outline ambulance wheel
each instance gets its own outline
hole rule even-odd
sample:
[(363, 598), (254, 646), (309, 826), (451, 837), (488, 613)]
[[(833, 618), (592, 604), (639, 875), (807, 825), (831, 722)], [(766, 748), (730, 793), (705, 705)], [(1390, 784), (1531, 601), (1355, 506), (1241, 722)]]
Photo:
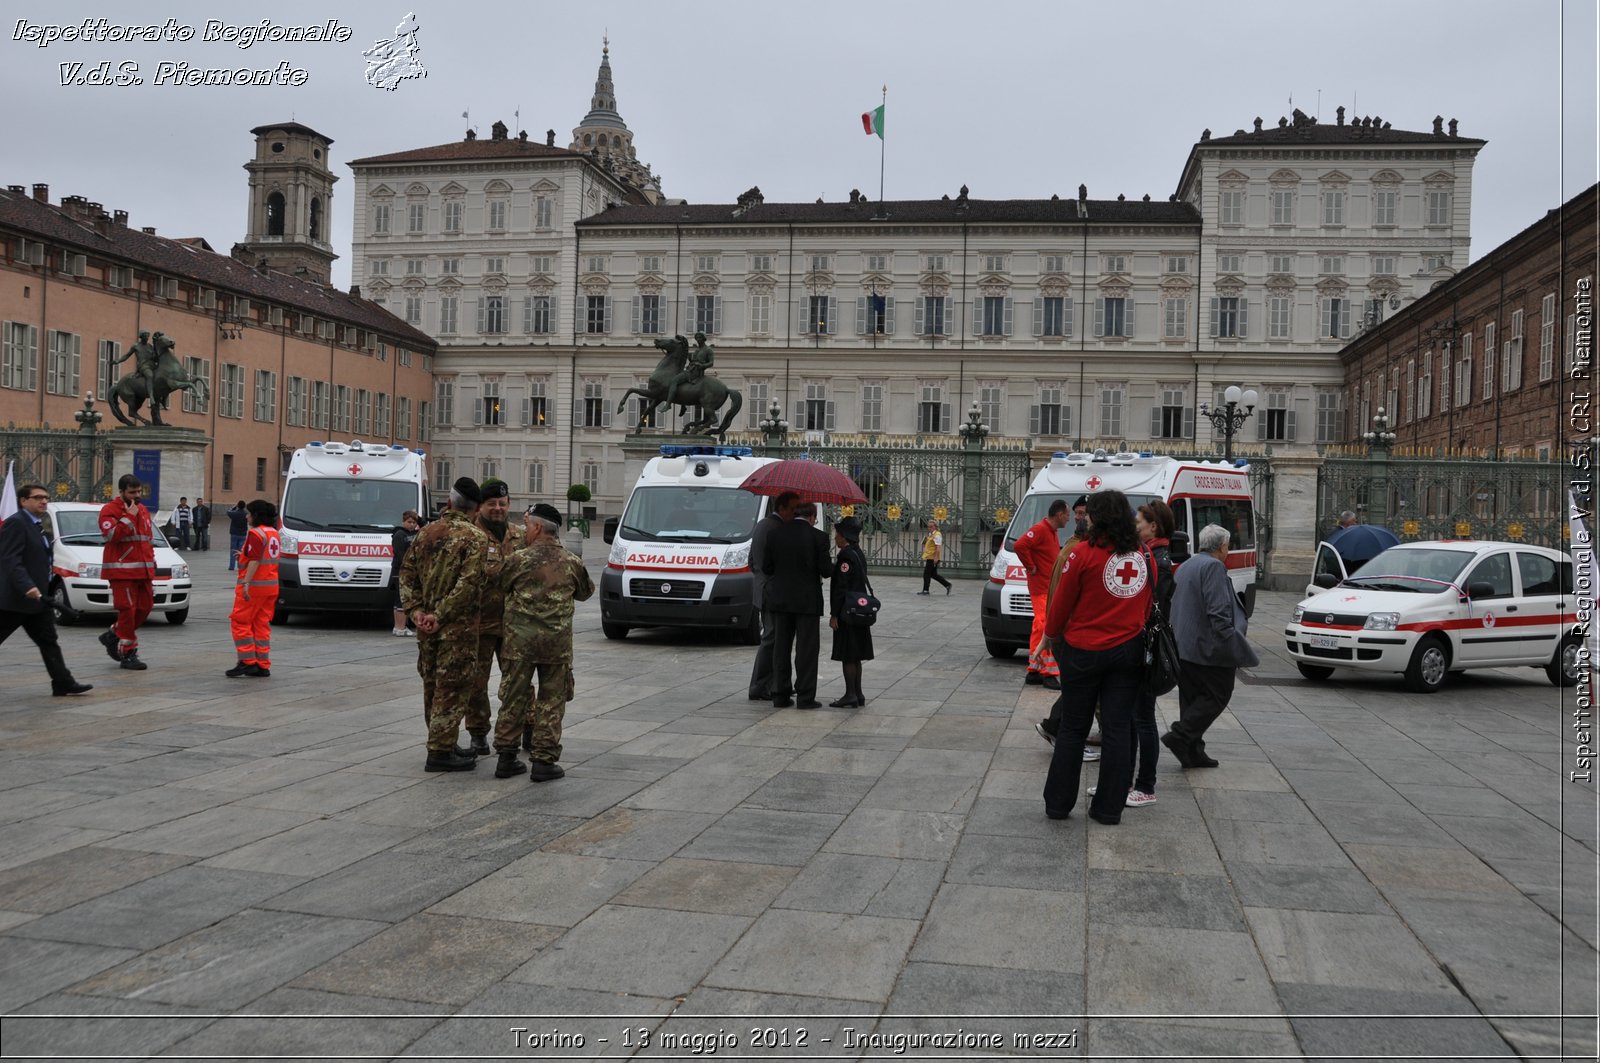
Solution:
[(1320, 681), (1330, 678), (1334, 672), (1334, 668), (1326, 666), (1313, 665), (1302, 662), (1297, 662), (1297, 668), (1301, 675), (1309, 680)]
[(1551, 683), (1559, 687), (1569, 687), (1577, 685), (1580, 669), (1581, 639), (1576, 635), (1568, 635), (1560, 644), (1550, 663), (1546, 665), (1546, 672)]
[(167, 611), (164, 615), (168, 623), (175, 625), (182, 625), (188, 618), (190, 608), (186, 607), (182, 609)]
[(1416, 647), (1404, 675), (1407, 688), (1417, 693), (1434, 693), (1442, 687), (1448, 674), (1450, 659), (1448, 644), (1438, 635), (1431, 635), (1421, 640)]
[(626, 638), (631, 629), (626, 625), (612, 623), (602, 622), (602, 631), (605, 637), (610, 640), (622, 640)]
[(1013, 657), (1017, 648), (1015, 644), (986, 640), (986, 648), (990, 656), (999, 659), (1009, 659)]
[(55, 622), (60, 625), (69, 626), (78, 623), (81, 615), (70, 609), (70, 601), (63, 583), (58, 577), (51, 580), (50, 595), (56, 604), (64, 608), (56, 612)]

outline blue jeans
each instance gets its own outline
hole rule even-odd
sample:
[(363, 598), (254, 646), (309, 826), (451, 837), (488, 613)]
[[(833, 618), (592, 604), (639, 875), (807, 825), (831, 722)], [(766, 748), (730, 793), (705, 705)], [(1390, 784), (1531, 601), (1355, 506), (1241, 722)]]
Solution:
[(230, 533), (230, 552), (229, 569), (234, 570), (237, 564), (239, 554), (245, 543), (247, 535), (234, 534)]
[(1133, 719), (1138, 698), (1138, 671), (1142, 647), (1142, 639), (1137, 633), (1124, 642), (1107, 650), (1088, 650), (1067, 646), (1065, 656), (1060, 659), (1063, 712), (1044, 789), (1046, 811), (1059, 815), (1070, 812), (1077, 802), (1085, 741), (1093, 724), (1096, 703), (1100, 707), (1102, 740), (1099, 782), (1089, 810), (1091, 817), (1108, 824), (1120, 823), (1132, 776)]
[(190, 547), (190, 525), (186, 524), (177, 526), (178, 538), (178, 549), (188, 550)]

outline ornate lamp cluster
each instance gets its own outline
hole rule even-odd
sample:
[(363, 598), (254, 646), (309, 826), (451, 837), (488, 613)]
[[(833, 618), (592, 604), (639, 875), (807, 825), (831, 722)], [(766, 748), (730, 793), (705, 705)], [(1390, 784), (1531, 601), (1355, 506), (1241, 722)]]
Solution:
[(788, 433), (790, 426), (789, 422), (782, 417), (782, 408), (779, 402), (775, 399), (769, 405), (766, 416), (758, 421), (758, 427), (762, 433), (771, 439), (780, 440)]
[(973, 401), (967, 412), (966, 420), (959, 425), (957, 430), (962, 439), (968, 442), (978, 442), (986, 438), (990, 431), (990, 427), (982, 421), (982, 411), (977, 401)]
[(1390, 430), (1390, 422), (1384, 407), (1379, 406), (1372, 420), (1372, 429), (1363, 433), (1361, 438), (1369, 447), (1375, 450), (1392, 448), (1397, 439), (1397, 434)]
[(1238, 385), (1231, 385), (1224, 391), (1224, 406), (1213, 410), (1208, 402), (1200, 402), (1199, 412), (1211, 421), (1214, 429), (1224, 434), (1224, 457), (1231, 461), (1234, 436), (1253, 412), (1258, 400), (1258, 394), (1254, 389), (1242, 390)]
[(94, 409), (94, 395), (92, 391), (85, 393), (83, 409), (74, 412), (74, 418), (80, 426), (80, 431), (89, 434), (93, 434), (103, 415)]

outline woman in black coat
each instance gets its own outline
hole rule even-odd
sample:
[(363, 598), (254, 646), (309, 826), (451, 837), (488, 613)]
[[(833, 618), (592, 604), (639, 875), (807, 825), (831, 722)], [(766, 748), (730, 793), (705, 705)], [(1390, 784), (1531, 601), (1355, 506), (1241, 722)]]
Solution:
[(831, 659), (841, 662), (846, 691), (843, 697), (829, 703), (831, 707), (860, 707), (866, 702), (861, 686), (862, 662), (874, 658), (870, 627), (846, 626), (841, 620), (841, 608), (848, 592), (868, 590), (865, 559), (858, 545), (861, 523), (851, 516), (834, 524), (835, 543), (838, 549), (830, 581), (830, 627), (833, 632)]

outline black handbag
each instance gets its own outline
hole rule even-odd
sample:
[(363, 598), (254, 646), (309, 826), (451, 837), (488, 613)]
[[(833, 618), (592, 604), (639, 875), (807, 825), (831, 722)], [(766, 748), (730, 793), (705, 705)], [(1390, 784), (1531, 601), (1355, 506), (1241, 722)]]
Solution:
[(1142, 656), (1138, 686), (1143, 694), (1158, 696), (1168, 693), (1178, 684), (1179, 661), (1175, 638), (1169, 623), (1155, 602), (1156, 568), (1153, 557), (1147, 550), (1146, 555), (1152, 575), (1152, 603), (1142, 634)]
[(852, 589), (845, 592), (841, 603), (839, 616), (841, 624), (848, 627), (867, 628), (874, 624), (881, 606), (881, 601), (872, 594), (870, 580), (864, 578), (866, 589)]

